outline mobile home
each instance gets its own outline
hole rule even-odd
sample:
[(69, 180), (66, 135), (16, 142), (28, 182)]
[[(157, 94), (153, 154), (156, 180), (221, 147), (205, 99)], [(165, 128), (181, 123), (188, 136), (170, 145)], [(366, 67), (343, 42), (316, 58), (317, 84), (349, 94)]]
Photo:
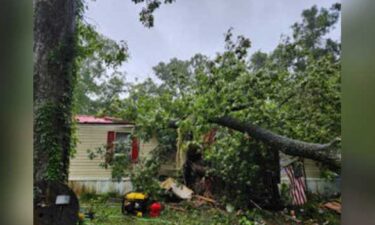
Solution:
[[(84, 115), (76, 115), (77, 127), (77, 137), (78, 141), (75, 154), (70, 162), (69, 173), (69, 186), (78, 194), (85, 192), (93, 192), (98, 193), (115, 192), (122, 194), (131, 190), (131, 185), (129, 178), (125, 178), (121, 181), (113, 180), (112, 177), (110, 168), (106, 169), (100, 166), (104, 159), (98, 158), (90, 159), (89, 156), (88, 150), (94, 151), (99, 148), (110, 145), (117, 142), (115, 141), (123, 140), (129, 137), (134, 130), (134, 124), (129, 122), (108, 117), (99, 117)], [(157, 140), (153, 138), (147, 142), (140, 140), (132, 139), (131, 151), (129, 152), (129, 156), (135, 164), (140, 159), (146, 157), (157, 145)]]

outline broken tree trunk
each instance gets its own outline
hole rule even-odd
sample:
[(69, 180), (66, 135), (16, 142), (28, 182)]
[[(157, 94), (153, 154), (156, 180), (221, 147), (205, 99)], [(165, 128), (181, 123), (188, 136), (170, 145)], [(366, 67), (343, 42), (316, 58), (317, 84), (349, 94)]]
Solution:
[(249, 122), (243, 122), (231, 117), (227, 116), (222, 116), (224, 117), (210, 119), (210, 122), (242, 132), (249, 134), (253, 138), (278, 149), (279, 150), (288, 155), (297, 156), (314, 160), (323, 164), (333, 171), (337, 173), (341, 173), (341, 161), (340, 157), (336, 154), (336, 150), (334, 148), (334, 144), (338, 141), (336, 140), (329, 143), (323, 144), (310, 143), (302, 141), (289, 138), (275, 133), (269, 130), (260, 127)]

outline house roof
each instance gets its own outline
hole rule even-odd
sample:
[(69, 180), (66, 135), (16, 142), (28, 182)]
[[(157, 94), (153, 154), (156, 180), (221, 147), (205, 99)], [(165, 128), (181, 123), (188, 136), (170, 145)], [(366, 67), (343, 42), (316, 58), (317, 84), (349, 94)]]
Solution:
[(76, 115), (75, 117), (76, 121), (80, 124), (134, 124), (132, 123), (118, 118), (103, 116), (105, 117), (98, 117), (91, 115)]

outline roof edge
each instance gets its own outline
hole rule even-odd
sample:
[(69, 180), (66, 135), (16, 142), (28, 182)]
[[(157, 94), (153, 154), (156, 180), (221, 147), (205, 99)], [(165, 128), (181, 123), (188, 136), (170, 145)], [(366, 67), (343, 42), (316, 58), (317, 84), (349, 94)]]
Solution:
[(106, 116), (100, 117), (98, 117), (94, 115), (85, 115), (77, 114), (79, 115), (75, 115), (75, 121), (79, 124), (89, 124), (112, 125), (116, 124), (123, 125), (135, 125), (135, 123), (118, 118)]

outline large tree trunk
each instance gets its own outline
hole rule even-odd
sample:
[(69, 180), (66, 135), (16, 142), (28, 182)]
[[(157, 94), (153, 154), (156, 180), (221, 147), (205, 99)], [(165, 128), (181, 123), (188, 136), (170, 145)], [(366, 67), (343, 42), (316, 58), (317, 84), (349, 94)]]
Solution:
[(69, 162), (69, 153), (71, 141), (71, 111), (74, 74), (73, 70), (74, 66), (74, 60), (76, 0), (34, 0), (34, 111), (34, 179), (36, 182), (44, 179), (49, 180), (66, 181)]
[(334, 146), (335, 141), (330, 143), (324, 144), (309, 143), (298, 140), (293, 139), (283, 136), (277, 134), (248, 122), (243, 122), (236, 119), (228, 116), (223, 117), (210, 119), (210, 122), (239, 131), (244, 133), (248, 133), (252, 138), (259, 140), (283, 152), (288, 155), (298, 156), (314, 160), (323, 164), (333, 171), (339, 173), (340, 173), (341, 169), (341, 159), (336, 153)]
[[(39, 225), (60, 224), (76, 224), (78, 217), (78, 201), (74, 194), (67, 186), (69, 160), (71, 147), (72, 97), (75, 77), (74, 66), (75, 46), (76, 0), (34, 0), (34, 123), (34, 223)], [(71, 196), (69, 204), (61, 206), (55, 205), (56, 197), (62, 194)]]

